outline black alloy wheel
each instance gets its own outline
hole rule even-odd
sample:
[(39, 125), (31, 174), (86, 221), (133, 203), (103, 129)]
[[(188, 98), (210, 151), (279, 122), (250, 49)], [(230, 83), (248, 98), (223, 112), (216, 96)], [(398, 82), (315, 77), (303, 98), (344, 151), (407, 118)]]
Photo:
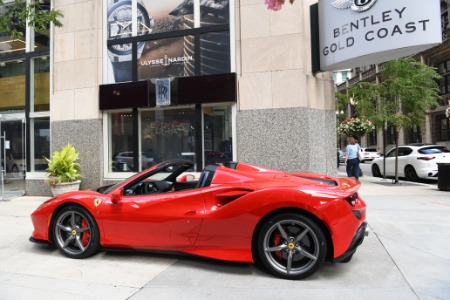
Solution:
[(306, 278), (317, 271), (324, 261), (327, 249), (326, 239), (320, 227), (313, 221), (309, 218), (299, 214), (286, 213), (273, 216), (262, 227), (258, 235), (257, 247), (259, 259), (268, 271), (281, 278), (294, 280)]
[(100, 239), (98, 226), (94, 219), (88, 211), (81, 207), (76, 205), (69, 205), (58, 212), (53, 222), (52, 230), (55, 244), (62, 254), (71, 258), (84, 258), (92, 255), (99, 251), (100, 247)]

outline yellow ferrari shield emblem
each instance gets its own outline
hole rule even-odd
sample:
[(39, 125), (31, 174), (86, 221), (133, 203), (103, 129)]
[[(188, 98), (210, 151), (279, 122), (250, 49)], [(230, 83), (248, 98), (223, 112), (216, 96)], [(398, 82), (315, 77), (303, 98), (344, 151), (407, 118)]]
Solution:
[(95, 198), (94, 203), (96, 207), (100, 205), (102, 201), (100, 200), (102, 199), (96, 199)]

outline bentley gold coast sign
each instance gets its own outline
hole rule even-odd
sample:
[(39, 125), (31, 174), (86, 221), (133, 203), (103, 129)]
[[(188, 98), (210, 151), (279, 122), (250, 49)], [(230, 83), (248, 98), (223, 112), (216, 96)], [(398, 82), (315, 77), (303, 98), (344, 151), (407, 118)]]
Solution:
[(384, 62), (389, 60), (414, 54), (432, 47), (442, 42), (440, 7), (440, 0), (319, 0), (320, 69), (324, 71), (338, 70)]

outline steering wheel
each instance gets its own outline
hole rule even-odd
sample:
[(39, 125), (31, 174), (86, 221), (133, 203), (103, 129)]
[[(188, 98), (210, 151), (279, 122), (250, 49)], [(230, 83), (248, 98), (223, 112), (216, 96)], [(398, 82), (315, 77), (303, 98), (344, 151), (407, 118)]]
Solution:
[(145, 183), (144, 189), (146, 195), (147, 194), (158, 193), (158, 190), (159, 192), (157, 185), (152, 182), (149, 182)]

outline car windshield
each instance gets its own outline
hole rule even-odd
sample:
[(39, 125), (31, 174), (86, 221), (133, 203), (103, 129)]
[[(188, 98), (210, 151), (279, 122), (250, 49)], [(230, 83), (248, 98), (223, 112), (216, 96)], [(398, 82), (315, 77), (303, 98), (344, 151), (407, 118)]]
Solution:
[(418, 152), (422, 154), (434, 154), (445, 153), (449, 153), (450, 151), (445, 147), (432, 147), (428, 148), (424, 148), (419, 150)]
[(377, 150), (375, 149), (371, 149), (367, 148), (366, 150), (365, 148), (365, 152), (377, 152)]

